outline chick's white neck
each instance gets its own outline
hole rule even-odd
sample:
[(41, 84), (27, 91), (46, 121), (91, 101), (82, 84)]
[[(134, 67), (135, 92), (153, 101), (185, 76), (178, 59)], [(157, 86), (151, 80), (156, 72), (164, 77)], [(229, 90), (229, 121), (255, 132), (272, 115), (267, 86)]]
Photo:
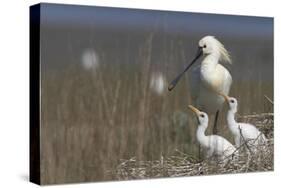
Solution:
[(229, 110), (227, 113), (227, 124), (231, 132), (236, 135), (236, 134), (240, 134), (239, 131), (238, 123), (236, 122), (235, 117), (235, 112), (233, 110)]
[(206, 125), (199, 125), (197, 129), (196, 135), (197, 139), (201, 146), (202, 145), (204, 147), (208, 147), (208, 139), (206, 135), (205, 136), (205, 132), (207, 127)]

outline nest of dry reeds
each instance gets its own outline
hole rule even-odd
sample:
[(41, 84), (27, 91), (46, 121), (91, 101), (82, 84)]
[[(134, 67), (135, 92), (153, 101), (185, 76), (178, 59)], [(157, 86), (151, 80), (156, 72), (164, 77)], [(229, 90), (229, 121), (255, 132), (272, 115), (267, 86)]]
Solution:
[(272, 113), (258, 114), (238, 117), (239, 121), (254, 123), (265, 135), (268, 139), (268, 142), (254, 153), (250, 152), (245, 152), (242, 147), (237, 149), (239, 150), (239, 158), (222, 161), (220, 161), (214, 158), (200, 160), (176, 150), (174, 155), (167, 157), (162, 156), (159, 160), (147, 161), (139, 161), (134, 157), (127, 160), (122, 160), (120, 164), (114, 170), (110, 171), (118, 180), (140, 179), (147, 178), (170, 177), (192, 176), (199, 175), (221, 174), (234, 173), (254, 172), (261, 171), (269, 171), (273, 170), (274, 153), (273, 130), (273, 115)]

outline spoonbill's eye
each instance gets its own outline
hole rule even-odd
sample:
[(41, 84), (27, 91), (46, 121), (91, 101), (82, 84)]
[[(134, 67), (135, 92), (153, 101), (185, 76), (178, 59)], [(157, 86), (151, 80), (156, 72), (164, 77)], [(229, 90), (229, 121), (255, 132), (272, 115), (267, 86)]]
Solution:
[(203, 118), (205, 117), (204, 114), (199, 115)]
[(234, 100), (232, 99), (229, 101), (232, 103), (234, 103)]
[(205, 48), (207, 47), (206, 44), (202, 47)]

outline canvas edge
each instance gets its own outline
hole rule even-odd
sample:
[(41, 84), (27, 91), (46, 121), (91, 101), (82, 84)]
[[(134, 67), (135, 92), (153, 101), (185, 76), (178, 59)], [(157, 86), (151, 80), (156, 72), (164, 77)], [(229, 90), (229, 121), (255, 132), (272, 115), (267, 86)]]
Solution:
[(30, 89), (29, 100), (30, 108), (29, 114), (30, 121), (29, 126), (29, 156), (29, 181), (33, 183), (41, 185), (40, 147), (40, 24), (41, 4), (36, 4), (29, 7), (29, 24), (30, 56), (30, 63), (29, 68), (30, 72), (29, 79)]

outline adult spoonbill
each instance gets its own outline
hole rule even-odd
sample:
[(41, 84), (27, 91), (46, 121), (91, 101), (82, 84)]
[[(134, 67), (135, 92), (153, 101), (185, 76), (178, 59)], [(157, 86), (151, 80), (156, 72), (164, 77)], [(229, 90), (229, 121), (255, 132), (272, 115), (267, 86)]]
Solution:
[(198, 122), (198, 127), (196, 133), (196, 137), (198, 141), (203, 148), (207, 150), (207, 157), (216, 156), (217, 156), (221, 159), (226, 159), (224, 158), (229, 157), (234, 154), (235, 154), (236, 148), (228, 141), (224, 138), (220, 136), (216, 135), (211, 135), (207, 136), (206, 137), (205, 132), (208, 126), (208, 115), (205, 113), (200, 111), (196, 108), (191, 105), (187, 106), (196, 114)]
[(256, 148), (265, 144), (267, 139), (266, 138), (263, 133), (262, 133), (253, 125), (248, 123), (244, 123), (236, 122), (235, 117), (235, 115), (237, 111), (238, 103), (236, 99), (223, 94), (220, 94), (224, 97), (228, 104), (229, 109), (227, 113), (227, 124), (230, 131), (233, 135), (235, 140), (235, 144), (237, 148), (238, 147), (245, 142), (247, 142), (248, 146), (252, 147), (254, 151), (259, 148)]
[(199, 41), (199, 45), (197, 53), (195, 57), (191, 62), (170, 84), (167, 90), (171, 91), (176, 85), (180, 79), (189, 68), (190, 68), (203, 54), (204, 58), (201, 63), (194, 67), (191, 74), (189, 78), (191, 89), (191, 96), (197, 107), (205, 112), (209, 114), (215, 114), (215, 119), (214, 123), (213, 132), (215, 135), (217, 132), (217, 122), (220, 110), (224, 102), (224, 98), (214, 91), (218, 91), (226, 95), (228, 95), (232, 83), (232, 79), (231, 75), (227, 69), (218, 62), (224, 61), (230, 63), (231, 61), (228, 51), (224, 47), (222, 43), (218, 41), (215, 37), (211, 36), (205, 36)]

